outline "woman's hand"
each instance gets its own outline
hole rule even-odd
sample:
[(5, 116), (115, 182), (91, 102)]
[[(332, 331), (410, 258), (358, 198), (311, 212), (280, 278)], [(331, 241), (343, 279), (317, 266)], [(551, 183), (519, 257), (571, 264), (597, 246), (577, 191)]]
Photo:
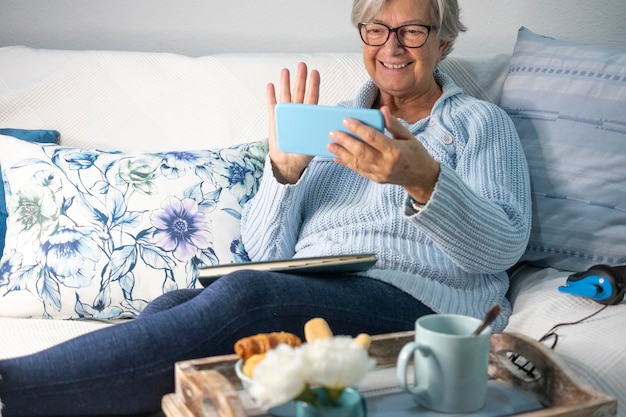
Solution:
[(304, 170), (313, 158), (312, 156), (286, 153), (280, 151), (277, 145), (274, 112), (277, 101), (286, 102), (312, 104), (317, 104), (319, 99), (320, 74), (317, 70), (311, 71), (307, 88), (308, 70), (306, 64), (302, 62), (298, 64), (293, 92), (291, 90), (291, 83), (289, 69), (283, 69), (281, 73), (279, 94), (277, 99), (275, 87), (272, 83), (268, 84), (267, 89), (267, 99), (269, 122), (269, 153), (272, 164), (274, 175), (278, 181), (284, 184), (297, 182)]
[(392, 133), (393, 140), (375, 129), (352, 119), (345, 119), (345, 127), (363, 140), (361, 141), (341, 131), (331, 132), (331, 137), (334, 142), (328, 145), (328, 150), (337, 156), (334, 161), (353, 170), (366, 178), (378, 183), (396, 184), (405, 188), (409, 194), (417, 201), (424, 204), (429, 200), (434, 189), (440, 170), (439, 163), (433, 158), (419, 141), (415, 139), (411, 132), (392, 115), (387, 107), (381, 107), (384, 118), (386, 128)]

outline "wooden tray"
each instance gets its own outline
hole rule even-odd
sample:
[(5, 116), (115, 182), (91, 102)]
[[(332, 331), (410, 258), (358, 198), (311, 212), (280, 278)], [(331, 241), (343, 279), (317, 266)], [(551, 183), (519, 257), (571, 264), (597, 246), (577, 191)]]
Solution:
[[(582, 384), (562, 360), (552, 351), (541, 344), (521, 334), (504, 332), (492, 334), (489, 371), (489, 377), (518, 389), (532, 392), (545, 409), (519, 414), (524, 417), (548, 417), (557, 416), (580, 417), (606, 417), (615, 416), (617, 411), (617, 400)], [(175, 365), (175, 392), (162, 397), (162, 410), (167, 417), (244, 417), (264, 414), (256, 409), (234, 372), (234, 365), (238, 357), (233, 354), (180, 362)], [(394, 367), (399, 353), (404, 345), (414, 339), (414, 331), (373, 336), (369, 354), (377, 359), (377, 367)], [(523, 364), (531, 361), (534, 370), (531, 375), (523, 371), (509, 359), (512, 352), (521, 356), (515, 363)]]

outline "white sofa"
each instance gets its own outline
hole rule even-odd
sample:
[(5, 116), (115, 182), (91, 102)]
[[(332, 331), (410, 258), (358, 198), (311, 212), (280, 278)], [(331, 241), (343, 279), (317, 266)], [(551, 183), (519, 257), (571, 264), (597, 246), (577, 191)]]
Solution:
[[(0, 128), (53, 129), (61, 133), (60, 143), (65, 146), (86, 149), (94, 148), (127, 152), (153, 152), (175, 150), (215, 149), (265, 139), (266, 133), (265, 84), (270, 81), (276, 82), (281, 68), (294, 68), (300, 60), (321, 71), (322, 85), (321, 104), (332, 104), (352, 96), (366, 78), (359, 53), (307, 54), (222, 54), (193, 58), (173, 54), (105, 51), (39, 50), (18, 46), (0, 48)], [(623, 348), (626, 337), (622, 327), (626, 307), (622, 304), (608, 308), (598, 315), (580, 324), (560, 328), (556, 350), (587, 384), (619, 399), (619, 416), (626, 417), (626, 354)], [(515, 308), (507, 329), (539, 338), (555, 324), (575, 321), (597, 310), (601, 306), (593, 300), (559, 293), (557, 289), (571, 272), (535, 258), (531, 265), (522, 265), (512, 273), (511, 299)], [(0, 345), (0, 357), (4, 358), (33, 352), (86, 332), (114, 324), (115, 320), (45, 320), (35, 314), (30, 318), (14, 317), (1, 306), (8, 293), (5, 282), (0, 287), (0, 332), (3, 336)], [(511, 55), (503, 55), (464, 57), (451, 56), (441, 64), (470, 94), (500, 104), (509, 71)], [(622, 133), (621, 159), (626, 151), (626, 134)], [(622, 237), (622, 249), (626, 256), (626, 238)], [(623, 67), (620, 74), (626, 77)]]

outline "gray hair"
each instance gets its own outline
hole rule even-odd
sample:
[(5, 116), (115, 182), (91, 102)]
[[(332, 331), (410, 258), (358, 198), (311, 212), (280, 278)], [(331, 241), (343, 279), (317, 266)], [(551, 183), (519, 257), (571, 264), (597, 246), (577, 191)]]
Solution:
[[(468, 30), (460, 20), (460, 11), (457, 0), (430, 0), (433, 20), (439, 29), (439, 39), (449, 42), (449, 47), (443, 52), (442, 60), (452, 51), (454, 43), (459, 33)], [(351, 20), (353, 25), (357, 27), (359, 22), (366, 22), (372, 19), (383, 7), (387, 0), (354, 0), (352, 9)]]

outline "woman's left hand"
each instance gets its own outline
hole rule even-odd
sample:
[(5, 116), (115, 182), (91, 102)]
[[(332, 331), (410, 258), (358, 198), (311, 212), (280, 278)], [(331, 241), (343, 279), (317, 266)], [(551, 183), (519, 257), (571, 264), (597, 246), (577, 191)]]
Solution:
[(435, 187), (440, 170), (439, 163), (432, 157), (421, 143), (413, 136), (411, 132), (392, 115), (387, 107), (381, 107), (386, 127), (393, 136), (393, 140), (377, 130), (354, 119), (347, 119), (343, 122), (346, 128), (362, 139), (358, 140), (344, 132), (338, 131), (331, 132), (331, 138), (335, 143), (328, 144), (328, 150), (336, 156), (334, 161), (351, 169), (364, 177), (381, 184), (396, 184), (405, 188), (409, 194), (417, 201), (425, 204), (429, 199)]

